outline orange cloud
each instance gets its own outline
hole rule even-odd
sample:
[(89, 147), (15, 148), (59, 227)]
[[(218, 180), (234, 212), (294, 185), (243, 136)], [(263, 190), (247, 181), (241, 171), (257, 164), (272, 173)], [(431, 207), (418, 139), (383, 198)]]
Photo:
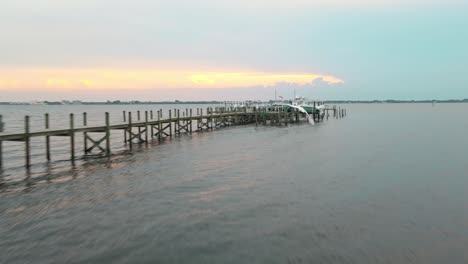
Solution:
[(271, 73), (247, 71), (210, 71), (202, 72), (186, 70), (164, 70), (142, 69), (69, 69), (37, 68), (39, 69), (0, 69), (0, 90), (15, 89), (34, 89), (67, 90), (85, 89), (89, 90), (118, 89), (159, 89), (170, 88), (174, 89), (181, 88), (236, 88), (258, 86), (272, 86), (281, 83), (304, 85), (312, 83), (314, 80), (321, 79), (325, 82), (331, 84), (339, 84), (344, 82), (340, 79), (329, 75), (306, 73), (295, 74), (291, 73)]

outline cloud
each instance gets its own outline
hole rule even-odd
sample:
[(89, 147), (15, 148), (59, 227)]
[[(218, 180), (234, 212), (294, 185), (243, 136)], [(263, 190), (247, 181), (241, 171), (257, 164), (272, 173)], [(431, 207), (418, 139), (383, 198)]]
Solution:
[(344, 81), (334, 76), (315, 73), (286, 73), (251, 71), (209, 71), (153, 69), (116, 69), (92, 68), (78, 69), (56, 68), (40, 68), (18, 69), (5, 68), (0, 70), (0, 90), (32, 90), (36, 89), (55, 90), (77, 90), (81, 89), (94, 90), (121, 90), (130, 89), (134, 90), (143, 89), (188, 89), (192, 88), (205, 89), (215, 89), (261, 87), (271, 87), (281, 85), (307, 86), (321, 84), (331, 85), (344, 83)]

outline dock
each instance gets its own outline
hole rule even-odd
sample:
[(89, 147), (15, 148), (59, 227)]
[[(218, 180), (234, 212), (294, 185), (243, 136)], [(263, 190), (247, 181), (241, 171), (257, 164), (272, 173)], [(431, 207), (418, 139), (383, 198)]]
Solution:
[[(68, 127), (54, 130), (50, 129), (50, 118), (48, 113), (44, 117), (45, 122), (43, 130), (37, 131), (31, 131), (30, 122), (30, 116), (24, 116), (24, 131), (20, 133), (0, 134), (0, 174), (4, 169), (3, 158), (5, 153), (3, 153), (2, 143), (8, 141), (21, 142), (24, 146), (24, 165), (28, 171), (31, 166), (31, 138), (40, 137), (44, 138), (45, 142), (44, 156), (46, 162), (50, 162), (52, 158), (50, 144), (51, 137), (69, 137), (69, 142), (70, 161), (74, 161), (77, 157), (74, 139), (78, 136), (83, 136), (83, 142), (84, 156), (99, 153), (106, 156), (111, 156), (112, 152), (110, 139), (112, 133), (123, 133), (125, 145), (131, 150), (133, 144), (147, 143), (155, 140), (160, 141), (187, 133), (210, 131), (228, 126), (241, 125), (264, 125), (287, 126), (291, 123), (303, 122), (307, 116), (294, 109), (287, 111), (284, 107), (264, 106), (255, 106), (251, 107), (208, 107), (205, 112), (200, 108), (196, 108), (196, 113), (191, 109), (182, 110), (178, 109), (170, 110), (163, 116), (163, 110), (151, 111), (122, 112), (122, 123), (116, 124), (110, 124), (110, 114), (106, 112), (104, 116), (104, 126), (87, 126), (87, 112), (82, 113), (83, 126), (76, 126), (74, 113), (69, 113)], [(346, 110), (338, 107), (325, 108), (322, 114), (311, 114), (315, 122), (322, 122), (330, 117), (337, 118), (342, 118), (346, 116)], [(4, 127), (1, 114), (0, 116), (0, 127)]]

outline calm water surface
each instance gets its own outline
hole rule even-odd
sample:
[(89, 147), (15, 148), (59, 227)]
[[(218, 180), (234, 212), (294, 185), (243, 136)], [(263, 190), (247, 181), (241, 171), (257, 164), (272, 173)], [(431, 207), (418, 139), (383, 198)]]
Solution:
[[(118, 153), (111, 158), (85, 159), (73, 167), (66, 160), (44, 165), (36, 164), (30, 177), (19, 182), (6, 181), (0, 191), (0, 263), (306, 263), (468, 263), (468, 156), (466, 152), (468, 148), (468, 104), (439, 104), (434, 107), (424, 104), (382, 104), (378, 105), (349, 105), (347, 118), (311, 126), (305, 124), (286, 127), (231, 127), (213, 132), (185, 135), (160, 144), (154, 143)], [(12, 169), (6, 177), (16, 177), (22, 172)]]

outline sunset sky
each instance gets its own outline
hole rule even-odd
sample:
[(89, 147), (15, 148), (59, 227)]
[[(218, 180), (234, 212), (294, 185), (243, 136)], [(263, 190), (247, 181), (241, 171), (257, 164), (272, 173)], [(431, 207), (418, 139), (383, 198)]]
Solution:
[(230, 1), (216, 0), (182, 1), (134, 0), (2, 0), (0, 11), (0, 101), (63, 100), (75, 99), (92, 101), (113, 100), (211, 100), (272, 99), (275, 88), (283, 97), (292, 97), (293, 93), (319, 99), (468, 99), (468, 1), (452, 0), (374, 0), (316, 0), (291, 0), (287, 1), (245, 0)]

